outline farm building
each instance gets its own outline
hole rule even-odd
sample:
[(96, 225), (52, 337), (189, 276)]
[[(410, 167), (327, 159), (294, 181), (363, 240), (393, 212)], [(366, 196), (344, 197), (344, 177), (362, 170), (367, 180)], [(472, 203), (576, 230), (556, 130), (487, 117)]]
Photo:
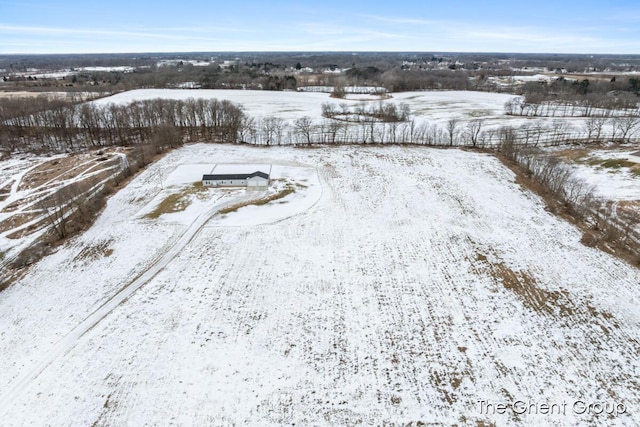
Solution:
[(269, 172), (265, 172), (266, 168), (262, 168), (257, 170), (255, 166), (243, 165), (216, 165), (213, 169), (210, 174), (204, 174), (202, 178), (202, 182), (204, 186), (225, 187), (237, 187), (258, 188), (268, 186), (270, 178), (270, 167)]
[(640, 151), (632, 153), (631, 153), (628, 158), (629, 161), (634, 162), (640, 164)]

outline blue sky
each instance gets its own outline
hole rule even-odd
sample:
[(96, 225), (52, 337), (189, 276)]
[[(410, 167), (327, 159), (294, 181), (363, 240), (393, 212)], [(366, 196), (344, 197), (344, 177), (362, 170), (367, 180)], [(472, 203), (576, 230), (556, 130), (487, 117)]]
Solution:
[(517, 1), (443, 0), (436, 2), (425, 0), (348, 1), (318, 0), (312, 2), (267, 0), (260, 1), (132, 0), (89, 1), (25, 0), (0, 1), (0, 53), (68, 53), (230, 51), (422, 51), (584, 53), (625, 53), (640, 54), (640, 0), (615, 1), (564, 0)]

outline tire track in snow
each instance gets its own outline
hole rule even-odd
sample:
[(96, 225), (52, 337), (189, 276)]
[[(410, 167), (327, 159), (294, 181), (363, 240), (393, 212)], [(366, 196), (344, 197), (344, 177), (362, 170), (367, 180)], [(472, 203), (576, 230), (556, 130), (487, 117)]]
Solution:
[(237, 203), (241, 203), (263, 196), (262, 192), (238, 198), (213, 206), (207, 211), (199, 215), (187, 228), (179, 239), (171, 246), (147, 269), (126, 285), (111, 298), (94, 311), (64, 337), (40, 360), (5, 389), (0, 397), (0, 413), (6, 412), (12, 404), (49, 365), (58, 358), (65, 355), (75, 348), (81, 338), (130, 297), (139, 289), (160, 273), (193, 239), (205, 225), (219, 210)]

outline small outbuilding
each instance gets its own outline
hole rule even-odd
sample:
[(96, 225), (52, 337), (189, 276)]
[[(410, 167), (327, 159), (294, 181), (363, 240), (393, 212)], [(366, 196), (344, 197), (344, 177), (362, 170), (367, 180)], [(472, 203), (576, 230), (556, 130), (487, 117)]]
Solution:
[(640, 151), (632, 153), (628, 156), (628, 160), (635, 163), (640, 164)]
[(202, 178), (203, 185), (217, 187), (236, 187), (259, 188), (268, 187), (270, 179), (270, 167), (268, 173), (264, 170), (248, 170), (246, 165), (216, 165), (213, 169), (210, 174), (204, 174)]

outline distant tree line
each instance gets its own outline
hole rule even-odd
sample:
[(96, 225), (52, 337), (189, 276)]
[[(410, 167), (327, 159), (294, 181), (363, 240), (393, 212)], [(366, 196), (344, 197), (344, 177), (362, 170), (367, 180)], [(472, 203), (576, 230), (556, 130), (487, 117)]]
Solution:
[[(43, 56), (0, 56), (1, 84), (8, 90), (23, 90), (99, 91), (112, 93), (139, 88), (200, 88), (223, 89), (290, 90), (310, 86), (381, 86), (392, 92), (423, 90), (475, 90), (521, 94), (527, 99), (527, 105), (542, 105), (537, 112), (527, 109), (528, 114), (552, 115), (576, 106), (575, 114), (580, 114), (585, 104), (596, 110), (610, 101), (610, 92), (632, 95), (637, 101), (640, 90), (640, 78), (634, 75), (616, 75), (617, 72), (631, 72), (640, 70), (640, 57), (632, 55), (619, 56), (507, 54), (423, 53), (392, 53), (368, 52), (355, 55), (347, 53), (221, 53), (181, 55), (176, 54)], [(510, 84), (498, 83), (492, 78), (536, 74), (541, 72), (554, 73), (551, 81), (521, 83), (516, 79)], [(74, 73), (61, 79), (39, 77), (29, 74), (29, 70), (56, 67), (65, 67)], [(97, 66), (115, 67), (126, 66), (131, 70), (100, 71)], [(571, 77), (571, 73), (595, 73), (600, 73), (592, 78)], [(566, 100), (566, 107), (555, 107), (557, 100), (561, 106)], [(202, 62), (194, 66), (193, 60)]]
[(613, 77), (611, 81), (596, 80), (592, 82), (588, 79), (569, 81), (563, 77), (551, 82), (530, 82), (524, 85), (521, 90), (522, 97), (511, 100), (505, 107), (505, 113), (512, 115), (547, 117), (561, 116), (578, 117), (606, 117), (614, 115), (639, 115), (640, 89), (640, 78), (632, 77), (625, 79)]

